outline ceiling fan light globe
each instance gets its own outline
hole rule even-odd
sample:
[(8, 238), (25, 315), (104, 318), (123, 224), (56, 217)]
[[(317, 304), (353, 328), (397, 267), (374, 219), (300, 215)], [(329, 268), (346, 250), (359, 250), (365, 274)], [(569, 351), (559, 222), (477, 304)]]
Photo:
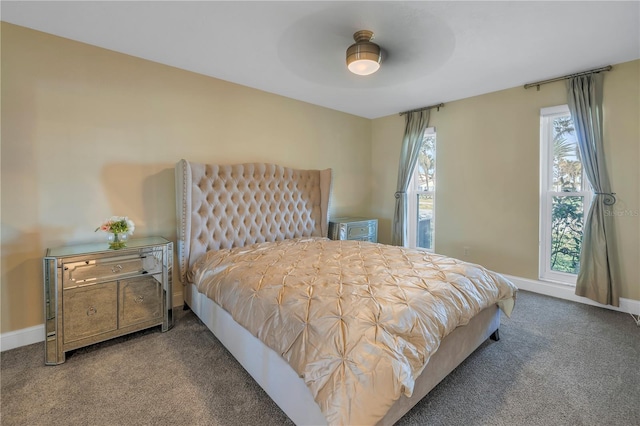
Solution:
[(348, 64), (349, 71), (355, 74), (364, 76), (372, 74), (376, 72), (380, 67), (379, 62), (373, 60), (365, 59), (359, 59), (361, 60), (356, 60)]

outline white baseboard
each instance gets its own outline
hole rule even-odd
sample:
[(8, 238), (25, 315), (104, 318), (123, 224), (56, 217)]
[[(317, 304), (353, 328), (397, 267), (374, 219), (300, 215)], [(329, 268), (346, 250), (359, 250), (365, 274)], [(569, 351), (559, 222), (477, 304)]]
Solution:
[(173, 293), (172, 298), (172, 304), (173, 308), (180, 307), (184, 306), (184, 300), (182, 291), (178, 293)]
[(599, 307), (616, 311), (623, 312), (635, 315), (640, 315), (640, 300), (620, 298), (620, 306), (616, 307), (609, 305), (604, 305), (587, 298), (575, 295), (575, 287), (562, 284), (544, 281), (524, 278), (502, 274), (505, 277), (510, 280), (520, 289), (536, 293)]
[(44, 337), (45, 333), (44, 324), (39, 325), (23, 329), (0, 334), (0, 351), (4, 351), (44, 341)]
[[(636, 300), (620, 298), (620, 307), (615, 307), (608, 305), (603, 305), (586, 298), (574, 295), (574, 287), (560, 284), (524, 278), (502, 274), (508, 279), (512, 281), (519, 289), (563, 299), (591, 305), (636, 315), (640, 315), (640, 301)], [(0, 351), (4, 351), (44, 341), (44, 324), (40, 325), (0, 334)], [(181, 287), (179, 292), (172, 294), (173, 308), (182, 306), (184, 302), (182, 292), (183, 288)]]

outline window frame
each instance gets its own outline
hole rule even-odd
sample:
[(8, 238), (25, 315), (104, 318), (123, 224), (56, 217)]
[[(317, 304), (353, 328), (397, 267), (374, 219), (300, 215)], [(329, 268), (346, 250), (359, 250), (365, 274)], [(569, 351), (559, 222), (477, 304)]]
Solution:
[[(419, 181), (419, 172), (418, 162), (416, 161), (408, 187), (407, 192), (407, 210), (406, 214), (407, 232), (407, 239), (406, 246), (412, 248), (426, 251), (431, 253), (435, 253), (435, 243), (436, 239), (435, 235), (436, 211), (436, 194), (437, 178), (433, 190), (429, 191), (420, 190), (418, 185)], [(418, 195), (427, 195), (432, 197), (433, 203), (433, 211), (432, 215), (433, 231), (431, 237), (431, 244), (432, 248), (417, 247), (418, 237), (418, 225), (417, 221), (418, 213)], [(436, 135), (435, 151), (437, 152), (437, 133), (435, 127), (428, 127), (425, 131), (424, 135)], [(435, 157), (434, 174), (437, 177), (437, 154)]]
[(577, 274), (551, 270), (552, 217), (553, 197), (567, 197), (574, 196), (583, 198), (583, 222), (586, 218), (594, 196), (583, 167), (581, 171), (581, 185), (582, 191), (553, 191), (553, 162), (554, 158), (553, 141), (553, 122), (555, 118), (571, 115), (567, 104), (551, 107), (541, 108), (540, 113), (540, 186), (539, 241), (539, 276), (541, 280), (576, 286)]

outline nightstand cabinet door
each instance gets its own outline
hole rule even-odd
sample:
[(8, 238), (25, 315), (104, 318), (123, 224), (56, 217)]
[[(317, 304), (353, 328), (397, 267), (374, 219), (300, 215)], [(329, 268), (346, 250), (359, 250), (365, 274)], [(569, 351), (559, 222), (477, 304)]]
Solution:
[(120, 283), (120, 298), (119, 302), (120, 306), (120, 329), (150, 321), (155, 322), (162, 319), (162, 283), (152, 276), (146, 276), (140, 278), (125, 280)]
[(92, 285), (85, 287), (76, 288), (64, 291), (63, 310), (64, 343), (68, 344), (86, 338), (117, 330), (118, 326), (117, 283), (112, 281), (107, 283)]

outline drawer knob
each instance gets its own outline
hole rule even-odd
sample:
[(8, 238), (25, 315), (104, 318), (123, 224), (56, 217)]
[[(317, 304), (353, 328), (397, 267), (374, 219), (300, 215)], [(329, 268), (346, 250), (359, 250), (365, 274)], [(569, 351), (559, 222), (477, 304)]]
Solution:
[(87, 309), (87, 316), (91, 316), (96, 314), (97, 313), (97, 309), (94, 307), (92, 306)]
[(122, 270), (123, 268), (119, 263), (111, 268), (111, 271), (114, 273), (116, 273)]
[(144, 297), (142, 296), (138, 296), (134, 298), (134, 302), (137, 303), (142, 303), (144, 301)]

